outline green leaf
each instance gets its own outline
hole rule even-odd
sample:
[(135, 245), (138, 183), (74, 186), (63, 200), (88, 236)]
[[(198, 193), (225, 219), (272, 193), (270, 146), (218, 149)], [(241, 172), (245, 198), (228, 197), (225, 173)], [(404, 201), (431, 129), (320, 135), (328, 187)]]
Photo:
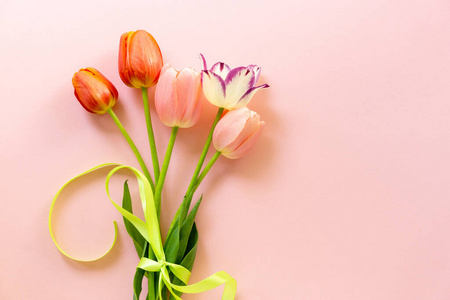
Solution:
[[(183, 260), (180, 264), (190, 271), (192, 271), (193, 266), (196, 255), (197, 248), (198, 242), (198, 233), (197, 228), (195, 223), (194, 221), (187, 245), (186, 252), (187, 253), (184, 258)], [(174, 277), (173, 284), (178, 285), (184, 286), (185, 284), (179, 279)], [(179, 297), (183, 294), (180, 292), (175, 291), (175, 292)], [(172, 294), (169, 300), (173, 300), (175, 299)]]
[(180, 229), (180, 227), (178, 224), (178, 220), (177, 220), (171, 233), (168, 237), (166, 241), (164, 246), (164, 250), (166, 257), (167, 262), (175, 263), (179, 250)]
[(182, 203), (180, 207), (180, 212), (179, 216), (180, 220), (180, 224), (183, 224), (188, 213), (190, 205), (192, 201), (193, 195), (193, 193), (189, 193), (191, 194), (185, 196)]
[(142, 282), (144, 275), (145, 271), (137, 267), (133, 282), (133, 299), (135, 300), (139, 300), (140, 294), (142, 290)]
[(186, 250), (186, 254), (181, 263), (181, 265), (188, 269), (190, 271), (192, 271), (193, 266), (196, 254), (198, 243), (198, 231), (196, 225), (196, 223), (194, 222), (188, 242), (187, 248)]
[[(197, 249), (198, 236), (198, 232), (194, 221), (198, 210), (202, 200), (202, 196), (197, 202), (184, 222), (180, 230), (179, 222), (180, 217), (184, 214), (184, 206), (187, 202), (185, 198), (175, 216), (174, 220), (171, 225), (166, 243), (164, 248), (168, 262), (177, 262), (189, 270), (192, 270), (193, 265)], [(171, 273), (170, 277), (174, 284), (181, 285), (185, 285), (182, 281), (175, 277)], [(176, 248), (177, 252), (176, 257), (172, 256)], [(163, 294), (167, 295), (167, 289), (164, 289)], [(176, 291), (176, 294), (181, 296), (182, 293)], [(170, 258), (169, 257), (169, 248), (171, 249)], [(175, 299), (171, 294), (171, 299)]]
[[(138, 268), (137, 267), (133, 282), (133, 300), (139, 300), (140, 295), (142, 290), (142, 282), (145, 272), (145, 270)], [(138, 255), (140, 256), (145, 256), (147, 253), (148, 245), (147, 243), (144, 247), (143, 252)]]
[[(167, 262), (175, 263), (178, 254), (179, 248), (179, 237), (180, 227), (178, 223), (178, 213), (175, 217), (177, 218), (173, 224), (172, 229), (168, 235), (167, 239), (164, 245), (164, 250), (166, 257)], [(168, 289), (164, 286), (162, 293), (163, 299), (167, 299)], [(170, 276), (172, 280), (173, 279), (173, 275), (171, 274)]]
[[(145, 247), (146, 242), (144, 238), (131, 222), (129, 221), (124, 217), (123, 218), (125, 227), (129, 235), (132, 239), (136, 250), (139, 257), (141, 257), (143, 253), (144, 245)], [(124, 188), (122, 206), (124, 209), (131, 213), (133, 213), (131, 197), (128, 185), (127, 180), (124, 183)]]
[(187, 245), (188, 245), (188, 241), (191, 235), (191, 230), (192, 230), (196, 215), (202, 200), (202, 195), (199, 200), (198, 200), (185, 220), (181, 227), (180, 233), (180, 237), (178, 254), (176, 262), (181, 262), (185, 256)]
[[(175, 224), (181, 217), (182, 216), (187, 214), (183, 213), (185, 212), (187, 203), (190, 202), (187, 200), (189, 200), (185, 195), (183, 199), (183, 200), (176, 213), (172, 221), (168, 231), (168, 236), (170, 236), (174, 228)], [(178, 223), (180, 223), (182, 224), (183, 219), (182, 221)]]

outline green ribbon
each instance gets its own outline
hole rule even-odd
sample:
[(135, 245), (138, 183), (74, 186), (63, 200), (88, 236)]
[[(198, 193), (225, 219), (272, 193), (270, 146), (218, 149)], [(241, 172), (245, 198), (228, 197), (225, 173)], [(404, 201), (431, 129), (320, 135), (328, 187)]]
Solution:
[[(201, 281), (191, 285), (187, 285), (191, 274), (191, 272), (182, 266), (174, 263), (167, 262), (165, 257), (152, 189), (148, 180), (141, 172), (134, 167), (111, 163), (97, 166), (82, 173), (76, 176), (63, 185), (54, 198), (51, 205), (49, 216), (49, 230), (54, 243), (61, 253), (70, 258), (77, 261), (93, 261), (104, 257), (113, 247), (117, 238), (117, 223), (114, 221), (115, 234), (113, 243), (108, 251), (99, 257), (92, 259), (79, 259), (70, 255), (61, 248), (58, 244), (53, 233), (51, 220), (54, 206), (59, 195), (66, 186), (76, 179), (87, 174), (102, 168), (109, 167), (115, 167), (109, 173), (106, 178), (105, 186), (108, 197), (112, 203), (121, 214), (125, 218), (132, 223), (141, 234), (149, 243), (153, 250), (156, 260), (142, 257), (137, 267), (150, 272), (155, 272), (159, 273), (159, 296), (162, 300), (161, 292), (164, 284), (172, 295), (178, 300), (182, 299), (175, 294), (174, 290), (183, 293), (200, 293), (225, 284), (222, 300), (234, 300), (236, 292), (236, 280), (227, 273), (223, 271), (218, 272)], [(109, 182), (112, 175), (120, 169), (128, 169), (136, 176), (139, 188), (140, 197), (144, 213), (145, 221), (124, 209), (112, 200), (109, 191)], [(186, 285), (182, 286), (173, 284), (170, 279), (169, 270)]]

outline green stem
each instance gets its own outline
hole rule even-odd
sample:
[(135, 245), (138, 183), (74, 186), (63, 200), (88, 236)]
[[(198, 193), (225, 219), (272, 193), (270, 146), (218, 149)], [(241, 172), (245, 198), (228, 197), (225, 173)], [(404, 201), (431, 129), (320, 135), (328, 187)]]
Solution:
[(161, 209), (161, 195), (166, 176), (171, 157), (176, 138), (178, 131), (179, 127), (173, 127), (165, 155), (159, 179), (157, 182), (155, 192), (155, 203), (157, 211), (159, 217)]
[[(218, 122), (219, 121), (224, 110), (224, 108), (219, 108), (212, 126), (208, 136), (204, 147), (199, 160), (196, 168), (193, 175), (189, 186), (185, 195), (187, 197), (191, 199), (193, 197), (189, 197), (192, 192), (193, 194), (195, 184), (196, 185), (198, 177), (204, 162), (209, 149), (211, 143), (214, 130)], [(188, 200), (186, 212), (187, 212), (190, 206), (190, 200)], [(184, 216), (183, 219), (184, 221)]]
[(112, 118), (123, 135), (134, 153), (141, 167), (144, 174), (147, 178), (149, 180), (150, 184), (153, 190), (154, 188), (154, 183), (142, 157), (133, 141), (115, 114), (112, 109), (110, 109), (107, 111)]
[(149, 105), (148, 94), (148, 89), (143, 87), (142, 89), (141, 87), (142, 93), (145, 116), (148, 135), (152, 159), (154, 174), (155, 178), (155, 182), (158, 182), (160, 174), (160, 168), (159, 163), (156, 146), (153, 130)]
[(220, 157), (221, 153), (220, 151), (216, 151), (216, 152), (210, 160), (196, 181), (196, 184), (192, 187), (192, 191), (190, 195), (184, 197), (183, 201), (176, 213), (169, 228), (168, 237), (171, 235), (175, 225), (175, 223), (178, 219), (180, 226), (181, 226), (186, 218), (188, 209), (190, 207), (186, 204), (192, 202), (193, 194), (197, 189), (212, 167), (219, 157)]
[(156, 300), (157, 291), (158, 287), (155, 283), (155, 274), (157, 273), (150, 272), (146, 272), (148, 277), (148, 289), (147, 300)]
[(211, 143), (214, 130), (222, 115), (224, 108), (219, 108), (212, 126), (211, 128), (204, 147), (197, 165), (186, 193), (181, 204), (176, 213), (169, 228), (168, 237), (171, 235), (177, 220), (181, 226), (186, 218), (188, 212), (192, 201), (193, 195), (199, 184), (196, 184), (198, 180), (199, 175), (207, 154)]
[[(152, 188), (154, 191), (154, 183), (142, 157), (136, 146), (118, 118), (115, 114), (112, 109), (109, 109), (108, 112), (127, 141), (129, 145), (134, 153), (145, 175), (149, 181)], [(150, 292), (156, 290), (154, 282), (154, 273), (147, 272), (148, 280), (148, 288), (149, 292), (146, 299), (152, 300), (156, 299), (154, 294)], [(150, 247), (148, 250), (147, 257), (154, 258), (154, 255)], [(145, 247), (149, 247), (148, 243), (147, 241)], [(144, 252), (144, 256), (146, 255)]]
[[(156, 292), (158, 289), (157, 281), (155, 280), (156, 278), (156, 273), (152, 272), (146, 272), (146, 276), (148, 280), (148, 291), (146, 299), (149, 300), (156, 300)], [(149, 243), (146, 241), (145, 247), (147, 247), (148, 251), (145, 256), (145, 252), (143, 256), (154, 260), (155, 256)]]
[(221, 153), (220, 151), (216, 151), (216, 152), (205, 167), (204, 169), (198, 178), (195, 185), (193, 189), (193, 192), (195, 192), (200, 184), (212, 167), (219, 157), (220, 157)]

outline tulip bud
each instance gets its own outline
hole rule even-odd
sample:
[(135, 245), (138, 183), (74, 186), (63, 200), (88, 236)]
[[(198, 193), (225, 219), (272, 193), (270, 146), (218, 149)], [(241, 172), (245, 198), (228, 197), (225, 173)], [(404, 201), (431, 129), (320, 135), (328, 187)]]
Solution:
[(119, 73), (122, 80), (127, 86), (137, 88), (147, 88), (156, 84), (158, 80), (163, 63), (162, 55), (159, 47), (155, 39), (147, 32), (143, 30), (139, 30), (122, 34), (120, 41), (119, 56)]
[(236, 159), (245, 155), (250, 149), (256, 141), (262, 130), (265, 124), (264, 122), (260, 120), (260, 116), (256, 112), (252, 111), (245, 107), (230, 111), (221, 118), (216, 127), (213, 134), (213, 144), (217, 151), (221, 152), (221, 154), (230, 159)]
[(170, 67), (167, 63), (161, 71), (161, 75), (155, 91), (155, 107), (161, 121), (166, 125), (170, 127), (176, 127), (185, 128), (192, 127), (199, 120), (201, 109), (201, 100), (203, 96), (201, 85), (200, 73), (191, 68), (186, 68), (180, 71)]
[(93, 68), (88, 68), (84, 69), (81, 69), (73, 75), (72, 81), (74, 88), (74, 94), (82, 106), (89, 112), (97, 114), (103, 114), (113, 107), (118, 97), (118, 92), (112, 83), (97, 70)]

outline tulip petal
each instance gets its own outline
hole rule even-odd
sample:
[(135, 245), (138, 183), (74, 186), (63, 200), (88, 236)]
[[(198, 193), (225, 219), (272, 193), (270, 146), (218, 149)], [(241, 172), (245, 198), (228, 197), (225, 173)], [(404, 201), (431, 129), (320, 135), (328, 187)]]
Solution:
[(230, 111), (221, 118), (216, 127), (213, 134), (213, 144), (217, 151), (221, 151), (229, 146), (239, 135), (243, 129), (247, 121), (250, 116), (250, 110), (246, 108), (243, 108)]
[(191, 115), (189, 123), (186, 122), (180, 125), (179, 127), (186, 128), (191, 127), (197, 123), (200, 118), (202, 112), (202, 108), (203, 92), (201, 86), (201, 84), (199, 84), (198, 89), (198, 96), (197, 94), (198, 99), (197, 103), (195, 106), (195, 108)]
[(208, 70), (207, 68), (207, 64), (205, 59), (203, 55), (203, 54), (200, 53), (200, 57), (202, 61), (203, 65), (203, 70), (206, 70), (204, 71)]
[(90, 67), (86, 68), (86, 69), (99, 79), (109, 90), (113, 96), (114, 98), (118, 98), (118, 92), (114, 85), (102, 74), (97, 70), (94, 68)]
[(78, 94), (76, 89), (74, 89), (74, 94), (76, 98), (83, 108), (87, 111), (91, 113), (95, 113), (96, 112), (92, 111), (91, 107), (86, 102), (86, 106), (83, 102), (82, 99), (83, 95), (82, 93), (82, 96), (81, 96)]
[(195, 124), (198, 120), (199, 115), (197, 113), (195, 121), (192, 117), (198, 106), (199, 94), (199, 89), (201, 89), (200, 78), (199, 73), (194, 70), (190, 68), (185, 68), (177, 75), (176, 82), (178, 105), (176, 116), (177, 116), (177, 126), (184, 128), (189, 127)]
[(230, 67), (226, 64), (222, 62), (218, 62), (212, 66), (210, 70), (212, 72), (216, 74), (222, 78), (224, 80), (226, 80), (227, 76), (230, 71)]
[(177, 103), (175, 85), (175, 80), (177, 73), (174, 69), (170, 68), (165, 71), (161, 76), (158, 84), (155, 91), (155, 107), (159, 117), (163, 123), (167, 126), (174, 127), (174, 120), (173, 116), (175, 115), (177, 107)]
[(201, 78), (203, 89), (204, 94), (208, 101), (214, 105), (220, 107), (224, 107), (225, 101), (225, 83), (223, 79), (219, 76), (209, 71), (202, 71)]
[(235, 106), (235, 108), (240, 108), (246, 106), (250, 101), (256, 92), (260, 90), (260, 89), (267, 88), (270, 86), (266, 84), (263, 84), (263, 85), (255, 87), (252, 88), (245, 93), (239, 100)]
[(254, 85), (256, 85), (259, 78), (260, 72), (261, 72), (261, 68), (259, 66), (255, 65), (250, 65), (246, 67), (248, 68), (246, 69), (249, 69), (253, 71), (255, 75), (255, 78)]
[(235, 106), (245, 93), (254, 86), (254, 82), (255, 76), (252, 70), (250, 70), (244, 67), (239, 67), (234, 69), (229, 72), (225, 81), (226, 85), (226, 103), (225, 108), (234, 110)]
[(127, 58), (127, 52), (129, 39), (133, 32), (129, 32), (121, 35), (119, 49), (119, 58), (118, 62), (119, 74), (122, 80), (126, 85), (130, 87), (134, 87), (131, 82), (131, 75), (128, 68), (127, 63), (128, 59)]
[(129, 36), (127, 48), (128, 55), (127, 60), (127, 65), (132, 74), (131, 81), (133, 86), (144, 87), (150, 87), (156, 84), (160, 74), (160, 70), (162, 67), (162, 55), (159, 47), (155, 39), (147, 32), (143, 30), (138, 30)]
[(240, 158), (246, 154), (253, 146), (256, 142), (262, 131), (265, 125), (265, 122), (261, 121), (261, 122), (257, 131), (255, 132), (242, 143), (240, 147), (239, 147), (234, 151), (228, 154), (227, 153), (223, 153), (224, 156), (230, 159), (236, 159)]
[[(249, 111), (250, 115), (247, 119), (245, 124), (243, 128), (240, 132), (238, 136), (230, 143), (222, 153), (224, 156), (228, 157), (240, 148), (247, 149), (244, 146), (247, 142), (254, 134), (260, 130), (261, 126), (261, 121), (259, 115), (253, 111)], [(251, 147), (246, 147), (249, 149)]]
[(161, 68), (160, 75), (161, 77), (162, 75), (165, 71), (166, 71), (171, 68), (170, 64), (168, 63), (167, 63)]

